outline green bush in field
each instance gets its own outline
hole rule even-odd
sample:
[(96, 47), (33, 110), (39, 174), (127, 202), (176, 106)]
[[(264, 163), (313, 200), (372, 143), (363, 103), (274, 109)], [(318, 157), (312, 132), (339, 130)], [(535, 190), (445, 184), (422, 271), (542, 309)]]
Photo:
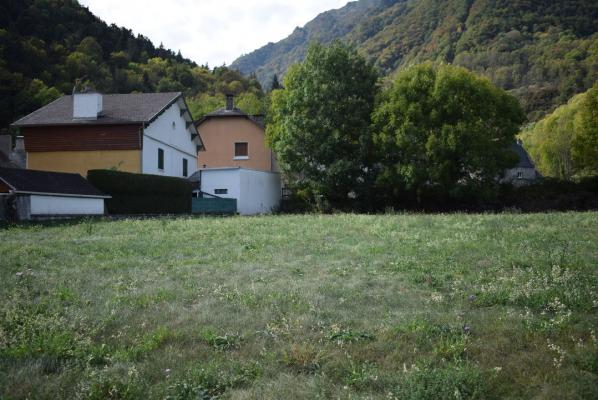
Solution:
[(459, 399), (485, 399), (492, 398), (489, 384), (488, 377), (484, 376), (476, 366), (465, 363), (457, 363), (440, 367), (424, 364), (415, 366), (407, 373), (395, 392), (398, 399), (415, 400), (421, 400), (436, 399), (440, 400)]

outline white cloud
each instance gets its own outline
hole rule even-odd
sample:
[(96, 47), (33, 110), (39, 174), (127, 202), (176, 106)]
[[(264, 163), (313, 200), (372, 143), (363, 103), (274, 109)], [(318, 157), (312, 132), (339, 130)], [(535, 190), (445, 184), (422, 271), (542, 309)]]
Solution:
[(131, 29), (136, 34), (142, 34), (150, 38), (157, 47), (162, 42), (165, 47), (176, 51), (180, 50), (184, 56), (193, 60), (200, 64), (208, 63), (211, 67), (224, 64), (229, 64), (242, 54), (248, 53), (270, 42), (275, 42), (289, 35), (298, 26), (302, 26), (322, 12), (345, 5), (347, 0), (204, 0), (172, 0), (166, 1), (144, 0), (79, 0), (92, 12), (109, 24), (113, 23)]

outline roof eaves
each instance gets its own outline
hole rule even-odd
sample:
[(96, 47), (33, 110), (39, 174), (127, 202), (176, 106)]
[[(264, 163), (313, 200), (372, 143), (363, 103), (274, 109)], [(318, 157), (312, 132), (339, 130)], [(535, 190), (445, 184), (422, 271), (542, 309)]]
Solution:
[(29, 127), (36, 127), (59, 126), (67, 126), (90, 125), (88, 126), (97, 125), (140, 125), (145, 123), (145, 121), (131, 120), (110, 121), (92, 120), (85, 120), (85, 124), (83, 120), (74, 120), (71, 122), (43, 123), (31, 124), (27, 124), (19, 125), (18, 127), (26, 128)]
[(15, 190), (15, 187), (12, 185), (7, 181), (1, 177), (0, 176), (0, 181), (1, 181), (5, 184), (13, 191)]
[(154, 121), (162, 114), (171, 106), (181, 97), (183, 96), (182, 92), (175, 92), (176, 96), (167, 103), (164, 107), (151, 117), (148, 121), (144, 121), (146, 127)]
[(258, 122), (248, 114), (233, 114), (229, 115), (207, 114), (202, 117), (198, 120), (194, 122), (194, 126), (198, 127), (205, 122), (210, 119), (217, 118), (244, 118), (248, 120), (256, 125), (262, 129), (264, 129), (264, 125), (263, 125)]
[(12, 193), (17, 194), (40, 195), (52, 196), (59, 197), (72, 197), (95, 198), (101, 198), (105, 199), (112, 198), (112, 196), (108, 195), (101, 194), (95, 195), (71, 193), (61, 193), (45, 192), (27, 191), (13, 190)]
[(194, 122), (193, 117), (191, 113), (187, 103), (184, 96), (182, 94), (180, 97), (185, 107), (185, 112), (189, 117), (191, 123), (190, 127), (191, 125), (196, 133), (200, 143), (200, 146), (204, 147), (204, 144), (200, 134)]
[(44, 106), (39, 108), (36, 110), (26, 115), (9, 125), (10, 127), (14, 127), (29, 126), (26, 124), (22, 124), (21, 121), (32, 116), (36, 114), (46, 107), (47, 107), (60, 100), (64, 97), (66, 97), (66, 95), (64, 95), (60, 97), (51, 102)]

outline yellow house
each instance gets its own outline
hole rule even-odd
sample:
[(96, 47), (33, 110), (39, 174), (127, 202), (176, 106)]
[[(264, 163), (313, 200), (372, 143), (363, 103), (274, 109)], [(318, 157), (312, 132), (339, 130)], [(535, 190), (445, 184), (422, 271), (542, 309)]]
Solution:
[(94, 92), (86, 92), (62, 97), (15, 122), (12, 126), (19, 128), (24, 138), (28, 169), (47, 171), (78, 173), (85, 177), (88, 170), (113, 168), (128, 172), (184, 177), (190, 176), (197, 168), (197, 152), (202, 148), (202, 142), (182, 94), (178, 92), (165, 93), (114, 94), (104, 95)]

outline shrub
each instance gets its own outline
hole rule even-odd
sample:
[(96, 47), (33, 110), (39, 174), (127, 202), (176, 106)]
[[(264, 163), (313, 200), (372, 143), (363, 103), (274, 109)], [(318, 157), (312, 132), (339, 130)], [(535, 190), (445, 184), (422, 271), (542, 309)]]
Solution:
[(107, 209), (110, 214), (179, 214), (191, 212), (191, 194), (193, 190), (191, 182), (181, 178), (129, 173), (109, 170), (89, 170), (87, 177), (88, 181), (101, 191), (113, 197), (106, 201)]
[(405, 375), (395, 394), (398, 398), (411, 400), (422, 399), (478, 399), (487, 398), (491, 395), (487, 379), (477, 367), (466, 363), (459, 363), (457, 364), (449, 364), (443, 367), (436, 368), (430, 365), (422, 365), (415, 367)]
[(233, 350), (239, 348), (242, 338), (239, 334), (235, 333), (227, 333), (223, 335), (217, 335), (214, 331), (210, 330), (205, 330), (201, 335), (202, 339), (206, 341), (207, 344), (218, 350), (224, 351), (227, 350)]
[(293, 343), (288, 349), (284, 351), (282, 359), (285, 365), (298, 373), (305, 373), (307, 374), (314, 373), (319, 370), (323, 362), (324, 354), (322, 351), (317, 349), (315, 345), (308, 343)]

